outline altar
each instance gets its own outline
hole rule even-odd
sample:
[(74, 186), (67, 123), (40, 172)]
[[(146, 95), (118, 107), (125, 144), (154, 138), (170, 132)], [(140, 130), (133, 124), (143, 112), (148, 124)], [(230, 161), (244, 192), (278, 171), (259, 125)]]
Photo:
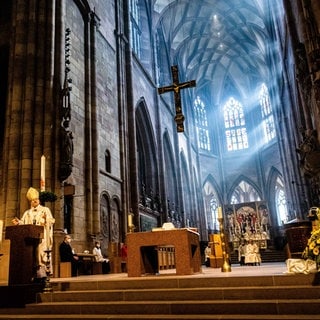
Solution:
[(175, 229), (173, 230), (169, 230), (145, 232), (129, 233), (127, 235), (127, 246), (128, 250), (127, 263), (127, 271), (129, 277), (138, 277), (144, 274), (153, 274), (159, 272), (158, 267), (158, 260), (157, 247), (169, 245), (175, 247), (175, 257), (176, 275), (188, 275), (199, 272), (201, 268), (201, 260), (199, 239), (199, 235), (198, 233), (188, 229)]

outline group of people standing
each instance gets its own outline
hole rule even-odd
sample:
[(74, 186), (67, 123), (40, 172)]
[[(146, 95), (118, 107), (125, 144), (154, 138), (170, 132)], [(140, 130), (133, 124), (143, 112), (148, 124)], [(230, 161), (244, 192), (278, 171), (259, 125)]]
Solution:
[(261, 259), (259, 247), (254, 241), (250, 239), (249, 241), (245, 242), (244, 241), (239, 245), (238, 250), (238, 259), (241, 266), (248, 265), (260, 265), (261, 263)]

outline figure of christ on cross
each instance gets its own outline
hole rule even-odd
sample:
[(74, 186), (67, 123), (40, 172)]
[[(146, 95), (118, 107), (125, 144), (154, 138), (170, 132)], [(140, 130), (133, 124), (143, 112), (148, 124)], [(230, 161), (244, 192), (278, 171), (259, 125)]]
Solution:
[(189, 81), (181, 83), (179, 81), (178, 67), (176, 66), (172, 66), (171, 68), (173, 83), (172, 85), (159, 88), (158, 89), (158, 94), (160, 94), (173, 91), (174, 93), (174, 99), (175, 103), (176, 115), (174, 119), (177, 124), (177, 132), (184, 132), (184, 125), (183, 123), (185, 118), (182, 112), (180, 90), (183, 89), (196, 86), (196, 81), (194, 80)]

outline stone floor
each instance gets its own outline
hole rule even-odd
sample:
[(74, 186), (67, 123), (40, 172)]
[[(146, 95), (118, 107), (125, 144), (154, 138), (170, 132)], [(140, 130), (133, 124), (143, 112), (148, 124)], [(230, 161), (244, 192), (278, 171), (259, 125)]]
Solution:
[[(285, 263), (278, 262), (276, 263), (263, 263), (259, 266), (245, 266), (233, 265), (230, 272), (222, 272), (221, 268), (213, 268), (202, 266), (200, 273), (196, 273), (192, 275), (177, 276), (175, 273), (175, 269), (169, 270), (161, 270), (159, 275), (144, 275), (141, 277), (170, 277), (174, 276), (175, 278), (184, 277), (182, 278), (189, 277), (195, 278), (196, 277), (203, 278), (207, 277), (211, 278), (220, 277), (243, 277), (252, 276), (275, 275), (287, 274), (287, 268)], [(82, 275), (77, 277), (65, 278), (52, 278), (50, 282), (71, 281), (91, 281), (108, 280), (133, 279), (128, 277), (127, 273), (114, 273), (116, 274), (96, 275)]]

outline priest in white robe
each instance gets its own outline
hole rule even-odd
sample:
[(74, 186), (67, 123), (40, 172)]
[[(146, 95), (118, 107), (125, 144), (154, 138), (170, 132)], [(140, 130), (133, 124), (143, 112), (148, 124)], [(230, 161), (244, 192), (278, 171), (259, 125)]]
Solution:
[(29, 188), (26, 196), (30, 203), (30, 209), (26, 210), (23, 215), (21, 219), (15, 217), (12, 221), (13, 224), (18, 225), (30, 224), (39, 225), (44, 227), (44, 237), (40, 242), (38, 247), (36, 256), (37, 260), (37, 277), (41, 278), (46, 276), (46, 271), (47, 255), (46, 250), (52, 250), (53, 240), (53, 225), (55, 221), (49, 208), (41, 205), (40, 206), (39, 193), (35, 188)]

